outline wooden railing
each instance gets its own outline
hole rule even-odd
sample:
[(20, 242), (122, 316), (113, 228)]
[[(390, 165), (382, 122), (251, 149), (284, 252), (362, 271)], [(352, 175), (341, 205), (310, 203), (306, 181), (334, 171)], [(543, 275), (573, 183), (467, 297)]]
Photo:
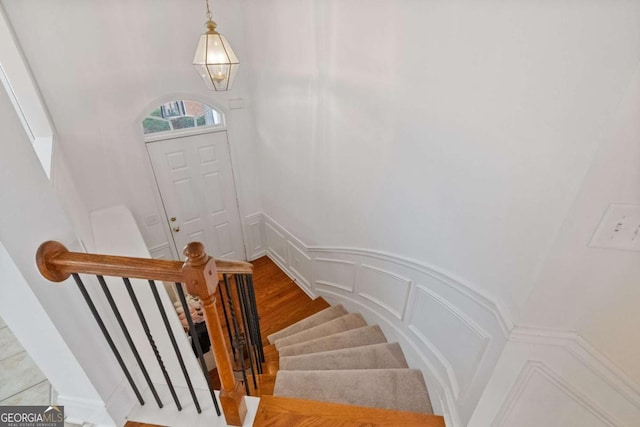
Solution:
[[(252, 275), (253, 267), (250, 263), (215, 260), (206, 254), (203, 245), (197, 242), (190, 243), (184, 248), (185, 262), (69, 252), (61, 243), (50, 241), (41, 244), (36, 256), (36, 261), (41, 274), (50, 281), (61, 282), (73, 275), (108, 341), (111, 340), (105, 330), (99, 315), (85, 291), (78, 274), (96, 275), (103, 284), (102, 276), (111, 276), (123, 278), (131, 295), (129, 279), (147, 279), (155, 291), (154, 281), (162, 281), (185, 285), (188, 293), (200, 298), (211, 345), (221, 383), (220, 401), (227, 425), (242, 426), (247, 411), (244, 399), (245, 391), (243, 387), (235, 378), (228, 348), (224, 338), (220, 319), (217, 312), (215, 295), (219, 280), (219, 274), (226, 278), (226, 274), (245, 275)], [(110, 341), (112, 349), (138, 397), (142, 400), (123, 365), (118, 352)], [(149, 335), (150, 344), (155, 347), (151, 336)], [(121, 325), (126, 334), (126, 325)], [(109, 293), (106, 297), (112, 302)], [(120, 315), (116, 314), (121, 322)]]

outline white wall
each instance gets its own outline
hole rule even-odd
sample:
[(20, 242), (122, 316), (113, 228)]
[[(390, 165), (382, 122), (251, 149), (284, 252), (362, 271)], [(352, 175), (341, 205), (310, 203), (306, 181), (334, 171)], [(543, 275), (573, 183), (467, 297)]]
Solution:
[(74, 226), (78, 237), (82, 240), (86, 247), (92, 247), (92, 239), (89, 221), (89, 214), (85, 204), (80, 198), (74, 182), (69, 171), (63, 149), (57, 142), (54, 129), (50, 121), (48, 112), (28, 65), (25, 61), (21, 50), (16, 40), (13, 30), (4, 10), (0, 5), (0, 79), (4, 85), (8, 95), (23, 126), (26, 135), (32, 142), (37, 155), (47, 175), (53, 183), (57, 195)]
[[(234, 89), (226, 93), (209, 92), (191, 64), (199, 35), (205, 31), (206, 11), (204, 1), (174, 2), (165, 0), (90, 2), (60, 0), (48, 2), (3, 0), (4, 7), (43, 96), (65, 153), (70, 174), (88, 211), (116, 205), (127, 205), (132, 211), (150, 248), (166, 243), (167, 239), (161, 225), (146, 227), (144, 216), (163, 213), (156, 208), (153, 179), (148, 168), (148, 159), (142, 140), (140, 117), (152, 109), (151, 103), (168, 94), (179, 96), (196, 95), (226, 109), (230, 98), (245, 98), (245, 108), (227, 113), (229, 138), (237, 163), (241, 213), (246, 214), (260, 210), (255, 195), (256, 165), (250, 155), (253, 145), (253, 132), (245, 66), (241, 65)], [(242, 22), (237, 1), (217, 1), (213, 10), (221, 33), (225, 34), (243, 63), (246, 59), (241, 28)]]
[[(454, 277), (474, 294), (487, 296), (506, 318), (535, 332), (513, 336), (568, 333), (567, 342), (590, 342), (601, 356), (591, 355), (612, 381), (639, 383), (640, 346), (631, 327), (640, 320), (634, 307), (637, 254), (586, 248), (590, 235), (609, 202), (638, 203), (637, 69), (640, 56), (640, 3), (631, 0), (531, 2), (474, 1), (282, 0), (233, 2), (226, 0), (214, 4), (214, 16), (243, 62), (235, 88), (227, 94), (210, 94), (212, 101), (225, 107), (229, 98), (245, 97), (247, 108), (229, 112), (230, 139), (237, 150), (242, 215), (247, 223), (252, 256), (280, 250), (288, 266), (306, 265), (308, 288), (315, 291), (312, 248), (361, 248), (413, 260)], [(151, 102), (168, 93), (208, 95), (191, 65), (193, 45), (205, 21), (200, 2), (171, 2), (164, 0), (94, 2), (1, 0), (47, 104), (66, 153), (71, 175), (88, 210), (123, 203), (131, 208), (137, 220), (156, 212), (152, 182), (142, 166), (146, 160), (137, 120)], [(502, 384), (505, 397), (526, 361), (502, 358), (487, 391), (495, 391), (495, 380)], [(160, 227), (141, 227), (149, 248), (167, 240)], [(460, 403), (462, 424), (466, 422), (482, 384), (474, 383), (472, 397)], [(260, 209), (284, 230), (270, 243)], [(505, 357), (525, 349), (514, 340), (506, 346)], [(547, 352), (552, 372), (562, 365), (551, 350)], [(298, 252), (288, 246), (287, 238), (298, 244)], [(464, 303), (446, 299), (457, 310)]]
[[(310, 247), (353, 248), (382, 251), (431, 265), (486, 295), (499, 306), (506, 306), (507, 318), (532, 328), (577, 332), (576, 340), (585, 338), (596, 347), (595, 364), (623, 383), (639, 383), (640, 345), (633, 330), (640, 318), (635, 309), (638, 254), (585, 248), (608, 202), (638, 203), (638, 139), (635, 82), (640, 56), (640, 3), (633, 1), (528, 2), (472, 1), (425, 2), (245, 0), (244, 7), (256, 123), (263, 166), (262, 203), (264, 212), (293, 236)], [(469, 419), (471, 403), (459, 407), (463, 426)], [(279, 244), (285, 263), (291, 250), (285, 244)], [(536, 395), (525, 395), (524, 412)]]
[(595, 159), (549, 256), (521, 320), (522, 324), (554, 329), (577, 331), (611, 358), (640, 385), (640, 341), (637, 333), (640, 316), (637, 303), (640, 299), (640, 253), (634, 252), (588, 247), (591, 238), (609, 204), (619, 202), (640, 205), (640, 75), (640, 62), (634, 77), (628, 84), (624, 98), (613, 112), (614, 119), (607, 129)]
[[(2, 198), (2, 214), (0, 224), (0, 240), (2, 244), (2, 316), (59, 393), (60, 402), (68, 408), (67, 415), (77, 419), (107, 424), (112, 423), (106, 411), (107, 399), (122, 376), (77, 290), (72, 283), (53, 284), (40, 276), (35, 264), (35, 254), (39, 245), (46, 240), (59, 240), (74, 250), (79, 250), (73, 228), (59, 203), (5, 91), (0, 89), (0, 125), (3, 137), (0, 147), (0, 194)], [(117, 418), (125, 414), (113, 414)]]
[[(610, 203), (640, 204), (640, 68), (636, 62), (633, 76), (627, 83), (624, 94), (616, 108), (611, 111), (611, 119), (601, 133), (601, 142), (587, 175), (545, 263), (519, 321), (522, 326), (516, 329), (501, 358), (472, 419), (472, 426), (513, 426), (513, 420), (526, 418), (529, 425), (555, 426), (570, 422), (582, 426), (636, 426), (640, 417), (640, 345), (637, 326), (640, 322), (637, 306), (639, 299), (640, 253), (590, 247), (589, 242)], [(552, 417), (561, 411), (562, 417)]]
[(61, 144), (56, 143), (54, 148), (53, 165), (53, 172), (51, 179), (56, 196), (58, 200), (68, 217), (78, 238), (81, 240), (83, 246), (90, 252), (94, 250), (94, 241), (90, 221), (90, 214), (86, 204), (79, 194), (76, 184), (71, 174), (71, 171), (67, 163), (67, 157)]
[(455, 272), (503, 299), (514, 314), (522, 308), (535, 278), (576, 195), (596, 149), (632, 77), (639, 54), (636, 4), (631, 2), (470, 2), (294, 1), (245, 1), (245, 9), (257, 123), (264, 173), (262, 190), (264, 210), (308, 243), (355, 246), (389, 251), (423, 260)]

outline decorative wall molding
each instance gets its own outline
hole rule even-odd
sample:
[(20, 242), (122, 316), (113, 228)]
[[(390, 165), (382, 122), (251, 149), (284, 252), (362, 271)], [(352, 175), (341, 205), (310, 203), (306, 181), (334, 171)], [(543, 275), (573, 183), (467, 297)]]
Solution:
[[(458, 308), (424, 286), (418, 285), (414, 294), (409, 323), (409, 327), (416, 335), (434, 354), (445, 369), (455, 398), (462, 398), (462, 391), (467, 390), (491, 342), (491, 336), (474, 321)], [(452, 366), (451, 360), (457, 360), (457, 370)], [(459, 354), (458, 349), (465, 349), (463, 354)], [(442, 328), (442, 324), (446, 324), (448, 328)]]
[(246, 240), (247, 253), (249, 261), (254, 260), (265, 255), (266, 255), (264, 221), (262, 213), (258, 212), (247, 216), (244, 219), (244, 228), (246, 231)]
[[(361, 312), (368, 322), (380, 324), (389, 341), (399, 341), (411, 366), (421, 369), (425, 375), (434, 409), (444, 415), (448, 427), (497, 427), (547, 425), (558, 422), (553, 417), (560, 412), (585, 425), (617, 427), (634, 426), (640, 418), (640, 386), (577, 333), (544, 330), (514, 325), (510, 315), (502, 303), (478, 290), (471, 284), (447, 272), (422, 262), (388, 253), (357, 248), (308, 246), (266, 214), (259, 212), (245, 217), (244, 224), (247, 231), (247, 252), (251, 260), (267, 255), (312, 298), (321, 295), (332, 303), (343, 303), (349, 310)], [(165, 244), (149, 249), (154, 257), (162, 257), (169, 245)]]
[(469, 424), (470, 427), (492, 426), (505, 427), (513, 425), (514, 420), (526, 419), (524, 426), (558, 425), (560, 415), (572, 425), (622, 427), (638, 425), (640, 418), (640, 387), (605, 356), (576, 333), (552, 331), (525, 327), (515, 327), (510, 339)]
[[(501, 427), (508, 427), (512, 426), (511, 415), (516, 413), (517, 404), (528, 403), (524, 396), (527, 391), (533, 388), (537, 387), (539, 393), (544, 386), (533, 384), (537, 380), (545, 384), (556, 392), (556, 403), (559, 403), (557, 397), (569, 399), (595, 418), (602, 423), (603, 426), (615, 427), (619, 424), (609, 415), (599, 408), (597, 404), (590, 399), (582, 392), (574, 387), (571, 383), (555, 372), (543, 362), (533, 361), (527, 361), (507, 399), (506, 398), (493, 425)], [(515, 420), (521, 417), (514, 415)]]
[(356, 278), (356, 271), (357, 265), (353, 262), (319, 257), (315, 259), (315, 266), (318, 268), (327, 270), (326, 280), (315, 280), (315, 284), (338, 288), (348, 292), (353, 292), (354, 290)]
[[(400, 341), (410, 365), (423, 371), (430, 390), (431, 399), (436, 411), (445, 415), (448, 425), (453, 427), (466, 425), (501, 353), (513, 324), (502, 305), (467, 283), (429, 265), (410, 259), (387, 253), (356, 248), (308, 246), (265, 213), (251, 215), (252, 227), (265, 230), (253, 236), (261, 236), (263, 240), (250, 243), (252, 248), (260, 248), (311, 297), (321, 295), (333, 303), (343, 303), (348, 309), (361, 312), (370, 323), (379, 323), (389, 341)], [(427, 310), (421, 304), (430, 306)]]
[(286, 240), (284, 236), (278, 229), (268, 222), (265, 222), (265, 229), (267, 249), (267, 254), (271, 256), (276, 258), (281, 264), (286, 265), (287, 258), (286, 257)]
[(312, 275), (311, 270), (312, 268), (311, 257), (307, 255), (305, 251), (299, 248), (290, 241), (287, 241), (287, 263), (288, 267), (295, 277), (301, 281), (298, 283), (303, 285), (305, 289), (310, 290), (311, 288), (310, 280)]
[(635, 382), (600, 351), (591, 345), (586, 339), (574, 332), (564, 332), (517, 326), (512, 332), (510, 340), (519, 342), (560, 347), (598, 376), (617, 392), (640, 410), (640, 385)]
[[(398, 275), (390, 271), (365, 264), (360, 264), (360, 274), (358, 282), (363, 284), (362, 289), (359, 289), (358, 295), (376, 304), (393, 315), (400, 320), (403, 320), (412, 281), (411, 279)], [(386, 288), (391, 289), (388, 292)]]
[(503, 331), (503, 335), (508, 336), (515, 325), (510, 314), (501, 301), (487, 295), (465, 280), (456, 277), (453, 273), (449, 273), (444, 270), (416, 260), (385, 252), (358, 248), (340, 247), (310, 246), (308, 250), (314, 253), (339, 253), (359, 255), (390, 262), (396, 265), (405, 267), (427, 275), (446, 284), (452, 289), (469, 298), (485, 308), (487, 311), (491, 312), (499, 323)]

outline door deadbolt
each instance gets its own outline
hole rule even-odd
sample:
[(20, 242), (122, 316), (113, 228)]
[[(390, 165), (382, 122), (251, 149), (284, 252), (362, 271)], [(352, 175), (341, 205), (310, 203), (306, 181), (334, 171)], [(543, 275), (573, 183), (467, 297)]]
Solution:
[(175, 222), (176, 221), (176, 217), (171, 217), (170, 220), (171, 222)]

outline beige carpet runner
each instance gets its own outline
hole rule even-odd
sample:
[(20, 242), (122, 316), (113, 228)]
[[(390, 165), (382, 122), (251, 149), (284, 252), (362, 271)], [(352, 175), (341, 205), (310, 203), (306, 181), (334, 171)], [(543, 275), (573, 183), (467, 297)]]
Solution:
[(368, 326), (360, 313), (349, 314), (341, 305), (337, 304), (267, 337), (269, 342), (275, 345), (280, 354), (279, 369), (276, 377), (274, 395), (288, 397), (431, 414), (433, 413), (428, 393), (421, 371), (408, 368), (405, 358), (398, 343), (388, 343), (378, 325)]

